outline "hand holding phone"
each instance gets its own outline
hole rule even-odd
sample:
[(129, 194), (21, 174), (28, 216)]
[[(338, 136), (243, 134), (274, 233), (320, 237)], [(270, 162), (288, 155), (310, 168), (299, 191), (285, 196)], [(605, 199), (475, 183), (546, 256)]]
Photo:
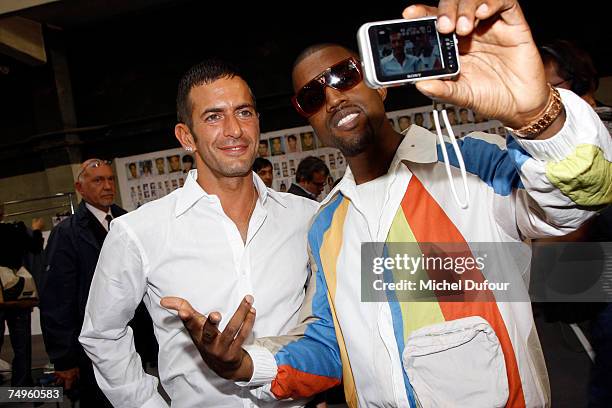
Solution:
[(547, 105), (550, 94), (546, 81), (542, 62), (528, 26), (519, 4), (516, 0), (452, 0), (440, 2), (439, 8), (422, 5), (412, 5), (404, 10), (403, 17), (407, 19), (418, 19), (428, 17), (438, 17), (437, 27), (439, 32), (444, 35), (456, 32), (459, 37), (461, 72), (455, 80), (429, 80), (416, 83), (417, 89), (431, 98), (451, 104), (468, 108), (485, 116), (499, 120), (506, 126), (518, 129), (539, 117)]

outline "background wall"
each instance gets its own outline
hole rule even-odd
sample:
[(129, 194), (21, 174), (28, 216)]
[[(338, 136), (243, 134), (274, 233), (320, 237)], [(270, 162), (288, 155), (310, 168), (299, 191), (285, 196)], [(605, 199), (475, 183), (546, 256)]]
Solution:
[[(271, 6), (262, 2), (236, 2), (229, 8), (197, 0), (91, 0), (87, 1), (59, 0), (41, 6), (6, 13), (0, 17), (19, 17), (40, 23), (47, 59), (45, 63), (31, 64), (0, 53), (0, 200), (6, 201), (72, 190), (73, 165), (88, 157), (108, 158), (129, 156), (178, 147), (174, 135), (176, 86), (180, 76), (188, 67), (207, 56), (215, 55), (232, 60), (241, 66), (255, 93), (261, 115), (262, 132), (307, 125), (306, 121), (295, 113), (290, 103), (292, 89), (290, 74), (294, 58), (305, 46), (320, 42), (337, 42), (356, 49), (355, 33), (364, 22), (399, 17), (406, 1), (391, 0), (366, 6), (343, 2), (313, 1)], [(590, 52), (600, 73), (605, 76), (612, 74), (612, 43), (601, 40), (603, 29), (608, 23), (606, 13), (592, 13), (592, 7), (556, 7), (556, 3), (537, 1), (523, 1), (522, 5), (537, 41), (541, 43), (554, 38), (565, 38), (573, 40)], [(388, 111), (426, 105), (431, 102), (412, 87), (390, 89), (387, 104)], [(612, 103), (610, 78), (602, 81), (599, 98)], [(266, 11), (266, 7), (275, 7), (274, 13)]]

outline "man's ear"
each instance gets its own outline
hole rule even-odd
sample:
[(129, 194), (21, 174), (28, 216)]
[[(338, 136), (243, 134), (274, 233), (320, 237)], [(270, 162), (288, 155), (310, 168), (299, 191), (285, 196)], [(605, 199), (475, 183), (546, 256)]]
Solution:
[(177, 123), (175, 127), (175, 136), (184, 149), (188, 151), (195, 152), (197, 148), (193, 137), (189, 128), (186, 124), (182, 123)]
[(82, 185), (80, 181), (78, 180), (74, 183), (75, 189), (78, 193), (82, 195)]
[(383, 87), (379, 88), (376, 89), (376, 90), (379, 94), (383, 102), (385, 101), (387, 94), (387, 88)]

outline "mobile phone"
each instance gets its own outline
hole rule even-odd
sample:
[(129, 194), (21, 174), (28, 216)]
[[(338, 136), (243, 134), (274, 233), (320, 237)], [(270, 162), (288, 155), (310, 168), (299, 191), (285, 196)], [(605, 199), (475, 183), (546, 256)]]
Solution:
[(436, 29), (437, 17), (426, 17), (412, 20), (400, 19), (365, 23), (359, 28), (357, 38), (363, 67), (365, 82), (372, 88), (395, 86), (427, 79), (451, 78), (459, 73), (460, 68), (457, 39), (454, 33), (448, 34), (440, 34)]

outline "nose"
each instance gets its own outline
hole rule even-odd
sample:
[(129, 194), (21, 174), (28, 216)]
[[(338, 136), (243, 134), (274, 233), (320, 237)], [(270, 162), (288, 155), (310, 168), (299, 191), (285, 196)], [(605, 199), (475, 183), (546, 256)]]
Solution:
[(242, 135), (242, 129), (239, 120), (233, 115), (227, 115), (225, 123), (225, 132), (226, 136), (231, 137), (237, 139)]
[(341, 105), (347, 101), (347, 99), (343, 92), (337, 90), (328, 86), (325, 87), (326, 105), (327, 111), (330, 112), (336, 109)]
[(106, 190), (114, 190), (114, 181), (110, 179), (105, 179), (103, 183), (103, 189)]

